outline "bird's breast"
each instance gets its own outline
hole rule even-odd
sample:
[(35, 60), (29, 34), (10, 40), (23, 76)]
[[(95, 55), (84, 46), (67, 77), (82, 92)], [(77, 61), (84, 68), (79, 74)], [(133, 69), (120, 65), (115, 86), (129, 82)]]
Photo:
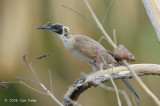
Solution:
[(92, 63), (90, 64), (94, 63), (93, 59), (90, 58), (81, 53), (79, 50), (75, 49), (70, 49), (70, 51), (69, 49), (70, 53), (81, 61), (83, 61), (87, 63)]

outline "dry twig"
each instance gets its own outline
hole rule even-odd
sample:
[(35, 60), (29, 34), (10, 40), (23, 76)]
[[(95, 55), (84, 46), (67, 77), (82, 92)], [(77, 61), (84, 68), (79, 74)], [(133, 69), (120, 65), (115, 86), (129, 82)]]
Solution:
[(160, 43), (160, 0), (142, 0), (142, 2), (150, 19), (154, 28), (158, 38), (158, 39)]
[[(17, 76), (14, 76), (18, 79), (20, 80), (18, 81), (3, 81), (2, 84), (15, 83), (19, 83), (35, 91), (36, 92), (43, 94), (48, 95), (60, 106), (64, 106), (63, 105), (53, 94), (52, 85), (51, 74), (49, 70), (49, 74), (50, 80), (51, 91), (46, 88), (43, 83), (41, 83), (36, 73), (33, 68), (31, 63), (26, 63), (29, 65), (30, 69), (32, 72), (36, 80), (36, 81), (26, 78)], [(40, 90), (34, 88), (27, 84), (23, 81), (22, 80), (28, 81), (35, 84), (39, 85), (44, 91), (40, 91)]]
[[(85, 3), (92, 16), (100, 30), (104, 35), (105, 36), (107, 41), (114, 47), (112, 48), (117, 48), (116, 44), (115, 44), (104, 29), (103, 27), (96, 16), (91, 7), (87, 0), (84, 0)], [(145, 88), (144, 89), (149, 96), (156, 102), (156, 104), (160, 105), (160, 101), (159, 100), (149, 89), (143, 82), (140, 78), (138, 78), (137, 74), (132, 70), (129, 69), (131, 69), (128, 65), (128, 64), (124, 59), (123, 62), (127, 67), (131, 72), (136, 79), (136, 81), (143, 87), (141, 88)]]
[[(70, 102), (65, 99), (67, 97), (69, 97), (71, 100), (76, 101), (78, 99), (79, 95), (92, 86), (94, 86), (94, 87), (101, 83), (106, 82), (110, 80), (110, 75), (111, 75), (113, 79), (117, 79), (130, 78), (134, 77), (130, 70), (125, 66), (118, 66), (120, 67), (116, 67), (106, 70), (98, 71), (91, 74), (88, 74), (84, 75), (81, 77), (71, 86), (70, 87), (66, 94), (63, 101), (63, 104), (69, 106), (74, 106)], [(150, 75), (160, 75), (160, 65), (154, 64), (133, 64), (131, 65), (128, 66), (139, 76)]]
[[(118, 89), (118, 93), (122, 94), (124, 97), (127, 103), (127, 106), (132, 106), (132, 104), (126, 92), (123, 90)], [(101, 83), (98, 85), (102, 88), (106, 90), (115, 91), (115, 89), (111, 87), (109, 87), (102, 83)]]

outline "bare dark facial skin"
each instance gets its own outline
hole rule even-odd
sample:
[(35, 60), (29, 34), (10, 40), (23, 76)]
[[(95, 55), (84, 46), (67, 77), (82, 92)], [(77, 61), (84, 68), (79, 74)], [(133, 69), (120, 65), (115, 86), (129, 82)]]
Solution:
[(62, 27), (63, 29), (63, 25), (59, 24), (53, 24), (49, 22), (48, 23), (37, 28), (40, 29), (44, 29), (49, 30), (53, 32), (58, 34), (62, 34), (63, 32)]
[(59, 24), (52, 24), (52, 26), (50, 30), (58, 34), (62, 34), (63, 32), (62, 27), (63, 29), (63, 26)]

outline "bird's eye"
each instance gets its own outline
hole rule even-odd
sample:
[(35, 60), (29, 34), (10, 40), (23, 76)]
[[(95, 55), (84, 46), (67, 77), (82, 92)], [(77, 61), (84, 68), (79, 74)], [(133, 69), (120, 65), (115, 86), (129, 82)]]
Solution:
[(57, 26), (55, 26), (54, 29), (59, 29), (59, 27)]

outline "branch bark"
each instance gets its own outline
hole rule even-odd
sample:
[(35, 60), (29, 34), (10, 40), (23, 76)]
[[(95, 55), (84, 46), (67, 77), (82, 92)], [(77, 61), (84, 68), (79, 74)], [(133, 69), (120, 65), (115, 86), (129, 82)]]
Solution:
[[(92, 73), (89, 73), (82, 76), (78, 79), (75, 82), (72, 86), (70, 86), (68, 91), (67, 92), (64, 97), (63, 104), (63, 105), (68, 106), (73, 106), (73, 104), (65, 98), (70, 98), (71, 100), (76, 101), (80, 95), (81, 94), (86, 90), (91, 87), (93, 86), (95, 87), (101, 83), (106, 82), (110, 80), (110, 76), (114, 79), (130, 78), (134, 77), (133, 75), (127, 67), (123, 66), (118, 66), (120, 67), (115, 67), (110, 69), (96, 72)], [(160, 75), (160, 65), (156, 64), (131, 64), (133, 65), (129, 65), (132, 70), (139, 76), (150, 75)]]

